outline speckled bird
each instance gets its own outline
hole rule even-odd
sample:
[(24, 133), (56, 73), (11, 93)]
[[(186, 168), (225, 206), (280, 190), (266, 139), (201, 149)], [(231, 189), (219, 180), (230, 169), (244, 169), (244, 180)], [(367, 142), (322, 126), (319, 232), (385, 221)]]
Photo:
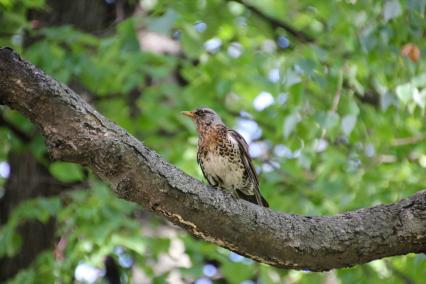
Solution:
[(261, 195), (259, 189), (259, 183), (257, 175), (250, 158), (248, 144), (239, 133), (225, 126), (220, 117), (216, 112), (208, 108), (200, 108), (195, 110), (181, 112), (185, 115), (191, 118), (196, 125), (197, 131), (199, 136), (198, 143), (197, 161), (200, 166), (204, 176), (210, 185), (230, 193), (234, 196), (262, 206), (268, 207), (268, 203)]

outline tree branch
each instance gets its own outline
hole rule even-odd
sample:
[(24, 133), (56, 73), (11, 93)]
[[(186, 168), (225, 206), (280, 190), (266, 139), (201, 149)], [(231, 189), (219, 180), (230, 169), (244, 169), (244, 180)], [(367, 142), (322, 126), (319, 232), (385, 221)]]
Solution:
[(258, 261), (279, 267), (320, 271), (350, 266), (389, 256), (426, 251), (426, 191), (422, 191), (397, 203), (372, 207), (334, 216), (318, 217), (292, 215), (274, 211), (240, 200), (205, 185), (169, 164), (139, 141), (101, 115), (66, 86), (60, 84), (29, 63), (21, 59), (11, 48), (2, 48), (0, 52), (0, 102), (22, 113), (39, 126), (46, 140), (48, 150), (52, 158), (81, 164), (89, 167), (102, 179), (110, 184), (115, 193), (121, 198), (138, 203), (173, 222), (197, 237), (224, 247)]
[(304, 32), (293, 27), (289, 24), (281, 20), (279, 20), (266, 14), (254, 5), (250, 4), (243, 0), (231, 0), (233, 1), (241, 4), (258, 17), (268, 22), (269, 22), (273, 29), (274, 28), (281, 28), (288, 32), (290, 34), (301, 42), (304, 43), (309, 43), (314, 42), (314, 38)]

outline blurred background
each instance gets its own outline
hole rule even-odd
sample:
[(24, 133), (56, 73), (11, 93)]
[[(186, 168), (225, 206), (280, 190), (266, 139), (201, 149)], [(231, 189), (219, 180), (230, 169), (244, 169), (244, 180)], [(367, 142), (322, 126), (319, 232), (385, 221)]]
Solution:
[[(229, 126), (235, 128), (247, 139), (261, 182), (261, 190), (273, 209), (294, 214), (329, 215), (384, 203), (394, 202), (424, 188), (426, 183), (426, 128), (425, 123), (426, 91), (426, 0), (398, 1), (337, 0), (331, 1), (297, 0), (188, 0), (178, 1), (156, 0), (0, 0), (0, 46), (11, 46), (28, 60), (56, 79), (68, 85), (92, 104), (104, 115), (128, 131), (167, 160), (194, 177), (204, 180), (196, 162), (196, 133), (191, 121), (180, 115), (180, 111), (205, 106), (215, 109)], [(352, 268), (322, 273), (278, 269), (254, 262), (220, 247), (198, 240), (140, 207), (116, 198), (104, 183), (79, 165), (50, 161), (40, 133), (26, 118), (4, 106), (0, 107), (0, 282), (15, 283), (239, 283), (243, 284), (266, 283), (424, 283), (426, 276), (426, 258), (424, 254), (400, 256), (379, 260)]]

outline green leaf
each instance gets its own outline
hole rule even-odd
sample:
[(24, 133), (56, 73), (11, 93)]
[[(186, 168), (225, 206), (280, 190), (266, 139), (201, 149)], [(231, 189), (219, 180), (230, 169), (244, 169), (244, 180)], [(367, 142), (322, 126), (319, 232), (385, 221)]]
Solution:
[(341, 128), (343, 132), (345, 135), (349, 135), (352, 131), (356, 124), (357, 118), (357, 116), (353, 115), (345, 115), (342, 119), (341, 124)]
[(383, 10), (383, 15), (384, 19), (386, 22), (390, 20), (400, 16), (402, 13), (401, 5), (399, 1), (400, 0), (387, 0), (384, 5)]
[(401, 102), (406, 105), (410, 100), (412, 100), (413, 93), (414, 93), (416, 89), (415, 88), (411, 83), (407, 83), (407, 84), (400, 85), (396, 87), (396, 93)]
[(147, 24), (148, 30), (166, 35), (169, 35), (178, 17), (178, 15), (174, 10), (168, 9), (165, 14), (159, 17), (151, 18), (148, 20)]
[(316, 116), (316, 120), (319, 124), (321, 128), (325, 129), (329, 129), (333, 128), (337, 126), (339, 122), (339, 116), (337, 113), (329, 111), (330, 112), (324, 112), (320, 113)]
[(0, 257), (12, 257), (18, 253), (21, 246), (22, 240), (21, 236), (16, 232), (16, 230), (15, 226), (9, 226), (5, 225), (0, 228)]
[(221, 271), (226, 278), (227, 279), (228, 279), (230, 283), (241, 283), (242, 281), (251, 279), (254, 271), (253, 270), (253, 265), (249, 265), (244, 263), (232, 262), (225, 262), (225, 264), (221, 267)]
[(63, 162), (54, 162), (49, 166), (49, 170), (52, 175), (59, 180), (63, 182), (71, 182), (80, 181), (84, 179), (84, 175), (83, 170), (81, 166), (76, 164)]
[(294, 112), (294, 113), (290, 115), (285, 118), (283, 132), (285, 137), (287, 138), (293, 131), (296, 126), (301, 120), (301, 116), (298, 112)]

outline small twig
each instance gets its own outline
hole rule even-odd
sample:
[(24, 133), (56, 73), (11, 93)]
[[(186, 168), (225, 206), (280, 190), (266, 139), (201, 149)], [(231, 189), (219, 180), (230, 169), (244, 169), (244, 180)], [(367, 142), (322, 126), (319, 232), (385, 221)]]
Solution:
[(65, 258), (65, 250), (67, 246), (68, 240), (67, 236), (68, 236), (69, 233), (66, 233), (61, 236), (54, 249), (54, 257), (56, 261), (63, 261)]
[(377, 163), (382, 164), (395, 163), (397, 161), (397, 157), (393, 155), (382, 154), (382, 155), (377, 156)]
[[(335, 113), (337, 112), (337, 109), (340, 101), (342, 88), (343, 84), (343, 73), (344, 72), (340, 71), (338, 77), (338, 82), (336, 91), (335, 95), (333, 99), (332, 108), (331, 106), (330, 112)], [(324, 139), (326, 135), (326, 130), (325, 128), (322, 130), (321, 139)]]
[(426, 133), (421, 133), (413, 136), (400, 138), (395, 138), (391, 143), (392, 146), (400, 146), (416, 144), (423, 141), (424, 140), (426, 140)]
[(336, 92), (335, 96), (333, 100), (332, 109), (331, 107), (331, 112), (336, 112), (340, 101), (341, 96), (341, 92), (343, 83), (343, 72), (339, 72), (338, 83)]
[(125, 19), (125, 15), (124, 6), (125, 4), (123, 0), (120, 0), (116, 1), (115, 11), (116, 13), (116, 22), (118, 23), (124, 20)]
[(397, 277), (402, 280), (405, 284), (415, 284), (417, 283), (404, 273), (392, 265), (390, 261), (385, 260), (385, 264), (388, 269)]

